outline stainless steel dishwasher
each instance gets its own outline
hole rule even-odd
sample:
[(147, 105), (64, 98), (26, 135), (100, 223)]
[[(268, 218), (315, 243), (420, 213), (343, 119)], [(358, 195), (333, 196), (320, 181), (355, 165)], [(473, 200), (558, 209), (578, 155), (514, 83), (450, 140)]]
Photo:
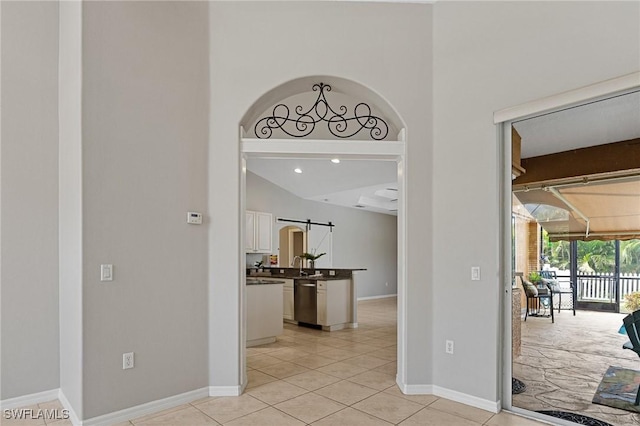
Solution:
[(305, 279), (294, 279), (294, 320), (303, 323), (317, 325), (317, 280)]

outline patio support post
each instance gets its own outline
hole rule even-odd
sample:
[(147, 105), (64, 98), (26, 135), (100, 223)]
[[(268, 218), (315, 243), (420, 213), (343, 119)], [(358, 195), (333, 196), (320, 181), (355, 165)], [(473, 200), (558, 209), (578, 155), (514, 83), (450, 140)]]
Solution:
[(615, 242), (615, 258), (614, 281), (614, 286), (615, 308), (615, 312), (618, 313), (620, 312), (620, 295), (621, 291), (620, 284), (621, 283), (620, 278), (620, 240), (616, 239)]
[(579, 285), (577, 277), (577, 241), (574, 240), (570, 242), (570, 281), (574, 283), (574, 296), (573, 303), (576, 304), (578, 303), (578, 291)]

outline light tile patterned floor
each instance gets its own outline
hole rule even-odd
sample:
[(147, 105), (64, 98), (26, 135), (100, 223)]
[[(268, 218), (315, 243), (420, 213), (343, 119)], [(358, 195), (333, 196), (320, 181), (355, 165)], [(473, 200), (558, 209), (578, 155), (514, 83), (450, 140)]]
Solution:
[[(359, 328), (330, 332), (325, 332), (288, 324), (276, 343), (247, 349), (248, 387), (241, 397), (209, 397), (123, 423), (117, 426), (186, 425), (242, 425), (277, 426), (313, 424), (319, 426), (374, 426), (379, 425), (450, 426), (532, 426), (540, 423), (504, 412), (496, 414), (430, 395), (403, 395), (395, 384), (396, 364), (396, 297), (358, 302)], [(55, 423), (56, 426), (66, 426), (71, 423)]]

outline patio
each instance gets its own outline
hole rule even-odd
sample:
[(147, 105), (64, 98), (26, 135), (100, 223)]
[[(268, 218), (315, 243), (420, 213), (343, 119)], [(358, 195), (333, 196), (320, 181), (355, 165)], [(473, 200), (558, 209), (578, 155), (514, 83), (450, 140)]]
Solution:
[(640, 360), (635, 353), (622, 349), (622, 344), (628, 340), (626, 336), (618, 333), (624, 314), (584, 311), (578, 311), (575, 317), (568, 311), (556, 312), (555, 325), (548, 318), (534, 317), (522, 322), (522, 354), (513, 360), (513, 376), (523, 381), (528, 386), (524, 393), (513, 396), (513, 406), (533, 411), (544, 410), (568, 411), (585, 415), (616, 425), (640, 425), (640, 414), (596, 404), (591, 402), (597, 388), (608, 366), (616, 366), (640, 370)]

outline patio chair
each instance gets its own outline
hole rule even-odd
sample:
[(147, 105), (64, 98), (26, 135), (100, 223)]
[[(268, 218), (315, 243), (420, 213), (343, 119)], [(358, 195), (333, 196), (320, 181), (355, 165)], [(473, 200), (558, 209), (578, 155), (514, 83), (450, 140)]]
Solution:
[[(623, 345), (623, 349), (628, 349), (634, 351), (640, 358), (640, 310), (638, 310), (628, 315), (623, 319), (623, 323), (628, 336), (630, 340)], [(635, 406), (640, 406), (640, 386), (635, 400)]]
[(544, 283), (552, 288), (554, 294), (558, 294), (558, 314), (562, 307), (562, 295), (565, 294), (570, 296), (570, 307), (566, 309), (573, 310), (573, 315), (576, 315), (574, 290), (574, 286), (572, 282), (569, 283), (569, 288), (565, 288), (561, 287), (557, 279), (556, 271), (544, 270), (539, 272), (540, 276), (547, 281)]
[[(553, 294), (553, 292), (550, 286), (544, 284), (539, 287), (524, 279), (522, 275), (517, 275), (520, 279), (523, 288), (525, 292), (527, 301), (524, 321), (526, 321), (528, 316), (537, 317), (551, 317), (552, 323), (554, 323)], [(542, 314), (541, 311), (543, 308), (546, 313), (547, 306), (549, 309), (549, 314)]]

